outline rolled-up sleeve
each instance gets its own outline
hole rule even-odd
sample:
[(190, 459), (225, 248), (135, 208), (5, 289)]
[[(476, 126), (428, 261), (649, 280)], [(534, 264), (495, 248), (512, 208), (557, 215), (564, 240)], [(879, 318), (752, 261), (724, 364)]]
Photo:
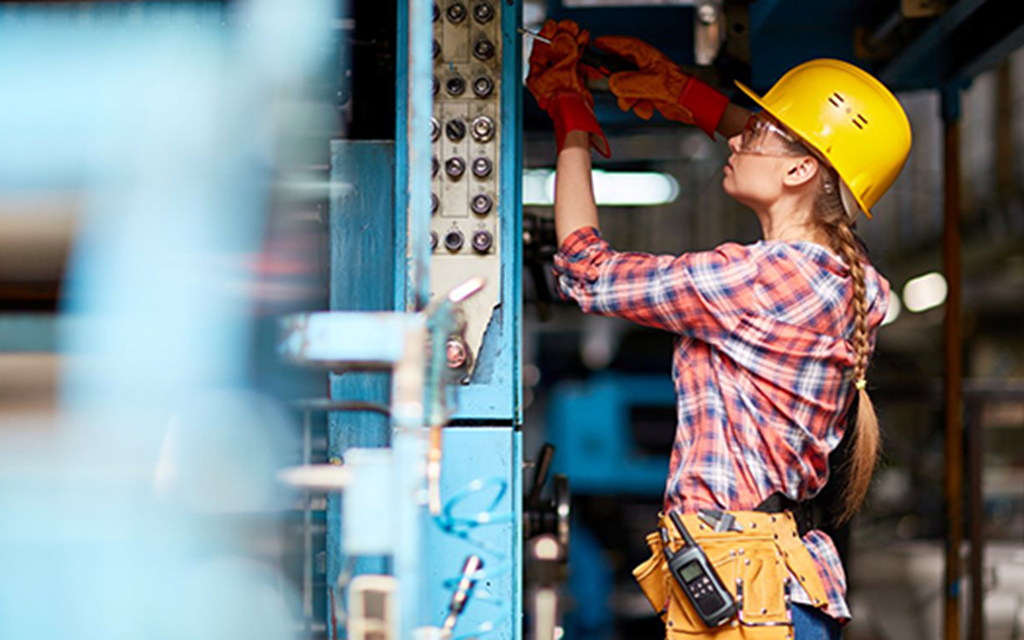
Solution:
[(749, 247), (731, 243), (723, 245), (712, 251), (687, 253), (679, 256), (614, 251), (594, 227), (577, 230), (567, 237), (554, 258), (554, 269), (558, 292), (563, 298), (574, 300), (584, 312), (624, 318), (641, 324), (707, 340), (715, 336), (729, 333), (745, 313), (754, 311), (758, 262)]

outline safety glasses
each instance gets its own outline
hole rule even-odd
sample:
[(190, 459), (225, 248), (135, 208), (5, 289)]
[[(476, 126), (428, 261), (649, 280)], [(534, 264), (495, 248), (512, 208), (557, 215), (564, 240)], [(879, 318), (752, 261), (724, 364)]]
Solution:
[(741, 134), (740, 153), (752, 155), (794, 157), (806, 155), (811, 155), (810, 151), (794, 136), (778, 124), (767, 113), (762, 112), (750, 116)]

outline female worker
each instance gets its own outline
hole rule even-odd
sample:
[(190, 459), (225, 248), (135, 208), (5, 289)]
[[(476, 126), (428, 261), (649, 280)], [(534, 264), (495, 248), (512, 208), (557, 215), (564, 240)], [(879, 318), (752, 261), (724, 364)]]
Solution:
[(893, 95), (868, 73), (836, 60), (814, 60), (790, 70), (763, 98), (740, 86), (763, 110), (754, 116), (682, 71), (661, 53), (635, 38), (599, 38), (594, 45), (635, 62), (640, 71), (613, 73), (609, 84), (621, 107), (648, 119), (655, 108), (668, 118), (694, 124), (713, 137), (716, 130), (727, 137), (731, 154), (724, 169), (723, 190), (756, 213), (765, 238), (751, 245), (724, 244), (712, 251), (670, 256), (615, 252), (601, 237), (591, 183), (590, 146), (609, 154), (577, 64), (590, 36), (571, 21), (546, 24), (542, 33), (552, 44), (535, 43), (527, 86), (553, 119), (558, 146), (555, 216), (560, 249), (554, 261), (560, 291), (587, 312), (621, 317), (678, 334), (672, 362), (679, 415), (665, 495), (664, 513), (676, 512), (705, 554), (739, 610), (719, 625), (703, 620), (666, 565), (661, 532), (667, 534), (670, 553), (682, 548), (681, 536), (665, 516), (648, 540), (653, 556), (633, 572), (649, 600), (664, 619), (669, 637), (837, 639), (850, 614), (845, 598), (845, 575), (832, 541), (807, 518), (807, 503), (828, 481), (828, 457), (850, 427), (851, 449), (839, 520), (849, 520), (864, 498), (877, 457), (879, 431), (865, 384), (868, 362), (888, 301), (889, 284), (868, 263), (853, 229), (859, 213), (867, 214), (896, 178), (909, 154), (911, 135), (906, 115)]

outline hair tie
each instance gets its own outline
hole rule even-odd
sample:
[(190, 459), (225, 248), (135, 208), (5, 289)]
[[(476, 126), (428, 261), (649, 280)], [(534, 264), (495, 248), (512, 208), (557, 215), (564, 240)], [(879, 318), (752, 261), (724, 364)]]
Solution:
[(867, 382), (865, 378), (860, 378), (855, 383), (855, 387), (860, 391), (864, 391), (866, 388)]

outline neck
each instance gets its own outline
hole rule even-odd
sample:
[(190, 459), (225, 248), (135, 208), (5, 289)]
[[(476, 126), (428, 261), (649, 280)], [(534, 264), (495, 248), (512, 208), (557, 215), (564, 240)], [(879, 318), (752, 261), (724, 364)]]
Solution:
[(763, 210), (754, 210), (762, 226), (764, 240), (769, 241), (798, 242), (813, 242), (829, 249), (830, 245), (827, 233), (812, 222), (811, 211), (805, 207), (795, 207), (788, 203), (778, 202)]

